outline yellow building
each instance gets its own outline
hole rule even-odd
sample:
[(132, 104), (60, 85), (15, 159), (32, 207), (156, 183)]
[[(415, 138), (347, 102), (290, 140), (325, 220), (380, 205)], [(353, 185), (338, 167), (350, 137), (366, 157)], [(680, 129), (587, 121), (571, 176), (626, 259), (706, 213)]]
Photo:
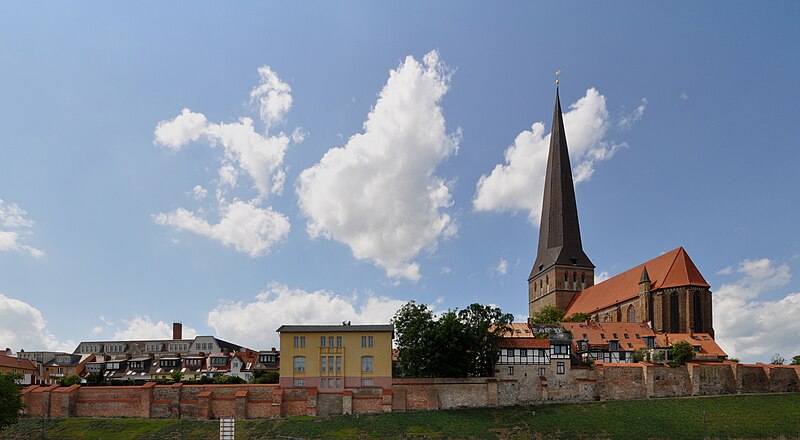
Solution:
[(333, 391), (348, 388), (376, 387), (388, 389), (392, 386), (392, 349), (393, 325), (283, 325), (276, 331), (280, 333), (280, 386), (286, 388), (295, 387), (314, 388)]

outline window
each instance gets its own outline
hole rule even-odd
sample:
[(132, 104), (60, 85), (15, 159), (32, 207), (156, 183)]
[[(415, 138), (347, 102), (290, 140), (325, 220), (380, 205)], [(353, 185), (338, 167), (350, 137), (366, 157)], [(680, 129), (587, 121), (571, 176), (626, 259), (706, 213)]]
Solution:
[(617, 333), (614, 333), (612, 334), (614, 339), (619, 339)]
[(299, 348), (299, 337), (295, 336), (294, 338), (293, 336), (293, 347), (295, 348)]
[(632, 343), (628, 342), (630, 343), (627, 343), (628, 348), (633, 348), (633, 347)]
[(563, 362), (558, 362), (557, 365), (557, 374), (565, 374), (565, 363)]
[(335, 337), (331, 336), (329, 338), (329, 347), (334, 347), (334, 338)]
[(303, 356), (297, 356), (293, 358), (294, 371), (297, 372), (304, 372), (305, 370), (305, 357)]
[(603, 333), (600, 334), (601, 338), (601, 339), (605, 339), (605, 334)]
[(693, 305), (694, 331), (703, 331), (703, 326), (702, 313), (700, 292), (694, 292), (693, 297)]
[(364, 356), (361, 358), (361, 362), (362, 368), (361, 367), (362, 372), (373, 372), (373, 357), (371, 356)]
[(361, 344), (362, 348), (366, 347), (367, 342), (367, 338), (366, 336), (362, 336), (361, 339)]
[(363, 387), (372, 387), (373, 385), (373, 379), (371, 378), (362, 378), (361, 385)]
[(636, 339), (640, 339), (640, 334), (636, 333), (635, 335)]
[(546, 374), (546, 368), (542, 367), (541, 366), (538, 370), (538, 375), (541, 376), (545, 376)]
[(306, 340), (305, 336), (301, 336), (300, 339), (300, 348), (305, 348), (305, 344)]
[(326, 338), (325, 336), (321, 336), (320, 339), (320, 347), (326, 347)]
[(373, 347), (374, 337), (372, 336), (368, 336), (368, 347), (371, 348)]
[(553, 345), (553, 350), (554, 354), (569, 354), (569, 347), (565, 345), (555, 345), (554, 347)]
[(508, 375), (510, 376), (514, 375), (514, 368), (513, 366), (509, 366), (508, 369)]
[(341, 372), (342, 366), (342, 360), (341, 356), (336, 356), (336, 372), (339, 373)]
[(628, 322), (636, 322), (636, 311), (634, 306), (630, 305), (628, 308), (627, 313), (627, 318)]
[(524, 357), (523, 358), (527, 357), (527, 349), (521, 349), (520, 352), (520, 357)]
[(295, 378), (293, 382), (293, 386), (296, 387), (304, 387), (305, 385), (305, 379), (303, 378)]
[(620, 361), (626, 361), (626, 352), (622, 351), (621, 353), (620, 351), (619, 357)]
[(609, 349), (613, 351), (618, 351), (619, 349), (619, 343), (616, 341), (610, 341), (609, 344)]
[(624, 337), (625, 339), (629, 339), (629, 335), (626, 333), (624, 333)]
[(340, 378), (336, 378), (335, 382), (336, 386), (336, 388), (342, 388), (342, 379)]
[(327, 358), (324, 356), (323, 355), (320, 359), (321, 373), (324, 374), (326, 373), (327, 369)]
[(342, 338), (341, 336), (337, 336), (336, 339), (336, 346), (338, 347), (342, 347)]

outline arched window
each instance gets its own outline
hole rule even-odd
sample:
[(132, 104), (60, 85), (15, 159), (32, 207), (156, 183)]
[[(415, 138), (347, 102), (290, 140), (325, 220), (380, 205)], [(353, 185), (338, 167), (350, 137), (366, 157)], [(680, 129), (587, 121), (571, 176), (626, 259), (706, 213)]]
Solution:
[(573, 289), (576, 288), (577, 288), (577, 273), (575, 272), (573, 272), (573, 281), (572, 279), (573, 285)]
[(694, 331), (702, 332), (704, 331), (703, 324), (703, 313), (701, 305), (701, 294), (698, 290), (693, 293), (693, 307), (694, 327)]
[(610, 316), (607, 312), (604, 316), (604, 322), (610, 322)]
[(627, 313), (627, 321), (630, 322), (636, 322), (636, 311), (634, 306), (630, 305), (628, 308)]
[(550, 290), (549, 285), (549, 275), (546, 275), (545, 282), (546, 289), (549, 291)]
[(673, 292), (670, 297), (670, 331), (676, 333), (680, 331), (679, 305), (679, 298), (677, 293)]
[(585, 273), (582, 273), (581, 278), (581, 288), (584, 289), (585, 289), (586, 285), (585, 284)]

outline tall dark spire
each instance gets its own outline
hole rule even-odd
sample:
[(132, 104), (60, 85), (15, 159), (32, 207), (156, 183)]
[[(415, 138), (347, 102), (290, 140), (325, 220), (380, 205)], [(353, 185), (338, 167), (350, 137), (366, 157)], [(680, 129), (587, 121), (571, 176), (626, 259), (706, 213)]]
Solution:
[(556, 264), (589, 268), (595, 267), (583, 250), (582, 245), (569, 155), (559, 95), (557, 88), (545, 183), (537, 257), (529, 278)]

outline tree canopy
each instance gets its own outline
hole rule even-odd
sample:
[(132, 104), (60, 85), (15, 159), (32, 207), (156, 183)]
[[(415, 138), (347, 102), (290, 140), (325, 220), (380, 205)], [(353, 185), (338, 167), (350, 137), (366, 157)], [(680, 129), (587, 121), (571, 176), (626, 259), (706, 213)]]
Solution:
[(0, 372), (0, 430), (17, 422), (20, 416), (20, 412), (23, 407), (20, 392), (20, 385), (15, 382), (22, 377), (18, 374)]
[(670, 359), (679, 364), (682, 365), (691, 360), (695, 355), (694, 347), (686, 341), (680, 341), (672, 346), (669, 353)]
[(418, 377), (446, 377), (491, 376), (499, 356), (498, 341), (507, 330), (514, 317), (510, 314), (504, 314), (499, 308), (477, 304), (472, 304), (464, 310), (448, 310), (436, 319), (428, 307), (411, 301), (405, 304), (395, 315), (392, 321), (394, 325), (399, 357), (396, 374), (401, 376)]
[(533, 315), (530, 319), (532, 323), (537, 324), (557, 324), (563, 321), (565, 317), (565, 311), (564, 311), (553, 305), (549, 305), (544, 307), (538, 312)]
[(800, 365), (800, 355), (797, 355), (793, 357), (790, 365)]

